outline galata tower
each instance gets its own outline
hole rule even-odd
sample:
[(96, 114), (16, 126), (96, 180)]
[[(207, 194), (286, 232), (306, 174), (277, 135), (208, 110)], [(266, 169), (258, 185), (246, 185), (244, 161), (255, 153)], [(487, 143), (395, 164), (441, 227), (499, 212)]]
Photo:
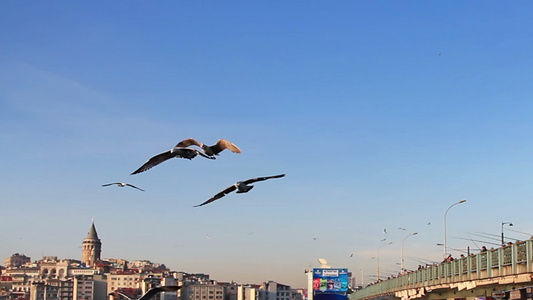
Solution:
[(83, 241), (82, 246), (82, 262), (88, 267), (95, 267), (96, 263), (101, 257), (101, 242), (97, 234), (95, 226), (93, 221), (90, 229), (87, 236)]

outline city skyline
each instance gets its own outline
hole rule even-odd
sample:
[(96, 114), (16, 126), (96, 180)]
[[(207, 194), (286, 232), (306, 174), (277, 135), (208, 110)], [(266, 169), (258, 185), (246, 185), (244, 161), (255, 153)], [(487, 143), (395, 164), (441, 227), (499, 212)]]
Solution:
[[(305, 269), (321, 266), (317, 259), (325, 258), (332, 267), (345, 268), (369, 282), (381, 275), (399, 273), (401, 258), (406, 269), (443, 259), (443, 243), (454, 256), (499, 242), (502, 231), (507, 239), (529, 239), (533, 230), (530, 214), (533, 114), (530, 88), (533, 45), (531, 19), (532, 3), (526, 1), (500, 2), (473, 1), (421, 2), (366, 1), (252, 2), (90, 2), (61, 0), (53, 2), (0, 1), (0, 35), (4, 44), (0, 52), (0, 136), (1, 144), (0, 199), (4, 229), (0, 233), (0, 256), (7, 257), (18, 252), (34, 258), (50, 255), (67, 258), (80, 257), (82, 240), (92, 219), (97, 224), (103, 258), (145, 259), (166, 264), (169, 269), (209, 274), (220, 281), (255, 282), (274, 280), (295, 287), (307, 287)], [(219, 139), (228, 139), (243, 153), (222, 152), (216, 159), (171, 159), (145, 172), (130, 175), (151, 157), (168, 150), (189, 137), (211, 146)], [(249, 193), (231, 193), (205, 206), (194, 207), (237, 181), (285, 173), (285, 178), (266, 181)], [(124, 182), (143, 189), (107, 187), (101, 185)], [(444, 218), (448, 208), (464, 198), (468, 201), (452, 208)]]

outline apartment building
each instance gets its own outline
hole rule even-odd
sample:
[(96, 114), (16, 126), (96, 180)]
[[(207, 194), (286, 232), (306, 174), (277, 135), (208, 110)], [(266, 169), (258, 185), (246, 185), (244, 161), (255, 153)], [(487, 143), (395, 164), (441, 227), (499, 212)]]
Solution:
[(259, 290), (259, 300), (291, 300), (292, 296), (292, 291), (290, 286), (282, 284), (272, 281), (267, 281), (269, 282), (264, 282), (261, 286)]
[(10, 257), (6, 258), (4, 262), (4, 266), (7, 268), (20, 267), (27, 263), (30, 263), (31, 261), (30, 257), (28, 257), (22, 254), (16, 253)]
[(237, 299), (235, 300), (259, 300), (259, 290), (260, 286), (258, 285), (239, 285), (237, 289)]
[(106, 275), (78, 275), (74, 276), (73, 295), (73, 300), (82, 300), (103, 299), (107, 299), (107, 282)]
[(108, 275), (107, 280), (107, 294), (113, 293), (116, 290), (120, 288), (140, 289), (142, 277), (141, 273), (132, 272), (128, 271), (123, 271), (114, 273)]
[(189, 283), (185, 283), (181, 290), (181, 300), (224, 300), (224, 286), (220, 285), (215, 282), (205, 283), (196, 283), (193, 282)]

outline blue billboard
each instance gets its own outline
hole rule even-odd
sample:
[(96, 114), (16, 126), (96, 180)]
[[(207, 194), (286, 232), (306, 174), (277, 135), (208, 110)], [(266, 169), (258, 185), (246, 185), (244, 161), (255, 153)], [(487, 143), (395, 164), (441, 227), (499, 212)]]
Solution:
[(313, 291), (315, 294), (324, 293), (337, 294), (341, 294), (346, 295), (348, 288), (348, 269), (319, 268), (315, 268), (313, 271)]

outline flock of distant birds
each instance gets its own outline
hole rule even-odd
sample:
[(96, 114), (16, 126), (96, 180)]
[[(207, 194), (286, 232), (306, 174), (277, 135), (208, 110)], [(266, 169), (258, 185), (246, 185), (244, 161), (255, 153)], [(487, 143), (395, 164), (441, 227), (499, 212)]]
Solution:
[[(241, 153), (242, 151), (236, 145), (225, 139), (219, 139), (214, 145), (210, 146), (203, 144), (192, 138), (188, 138), (178, 143), (175, 147), (165, 152), (156, 155), (151, 158), (144, 164), (132, 173), (130, 175), (138, 174), (146, 171), (172, 158), (182, 158), (191, 160), (199, 155), (208, 159), (216, 159), (220, 152), (226, 149), (234, 153)], [(285, 176), (285, 174), (270, 176), (258, 177), (236, 182), (218, 193), (203, 203), (193, 206), (196, 207), (203, 206), (221, 198), (234, 191), (237, 193), (246, 193), (254, 187), (252, 183), (268, 180), (269, 179), (280, 178)], [(126, 187), (126, 186), (137, 189), (141, 191), (146, 191), (138, 187), (129, 183), (119, 182), (114, 182), (101, 185), (104, 187), (115, 185), (121, 187)], [(196, 145), (200, 150), (191, 147)]]

